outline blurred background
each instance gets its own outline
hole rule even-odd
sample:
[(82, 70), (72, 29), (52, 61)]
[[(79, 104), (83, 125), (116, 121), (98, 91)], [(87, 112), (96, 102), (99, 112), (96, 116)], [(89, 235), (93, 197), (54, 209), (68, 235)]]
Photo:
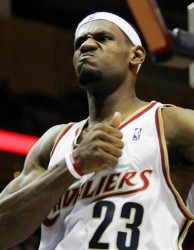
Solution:
[[(0, 130), (10, 131), (39, 137), (48, 129), (54, 125), (82, 119), (88, 116), (86, 95), (77, 85), (72, 64), (74, 30), (79, 22), (87, 15), (97, 11), (109, 11), (119, 15), (132, 23), (141, 34), (125, 0), (27, 0), (0, 0), (0, 101), (1, 105), (0, 112)], [(187, 108), (194, 108), (194, 90), (189, 85), (188, 72), (188, 68), (181, 69), (162, 66), (152, 61), (152, 56), (149, 51), (143, 37), (141, 37), (147, 52), (147, 57), (145, 62), (141, 69), (138, 77), (137, 92), (138, 97), (146, 101), (157, 100), (166, 103), (170, 103)], [(182, 0), (156, 0), (169, 31), (175, 28), (188, 29), (187, 6), (194, 1)], [(0, 189), (2, 190), (18, 173), (22, 169), (26, 154), (9, 153), (2, 150), (0, 153)], [(40, 233), (39, 229), (32, 236), (23, 243), (11, 249), (15, 250), (25, 249), (30, 250), (38, 248)], [(137, 0), (140, 4), (142, 0)]]

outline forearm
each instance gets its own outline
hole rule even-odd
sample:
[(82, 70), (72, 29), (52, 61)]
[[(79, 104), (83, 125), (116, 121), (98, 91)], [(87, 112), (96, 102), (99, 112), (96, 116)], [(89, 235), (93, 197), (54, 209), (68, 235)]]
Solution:
[(21, 189), (16, 192), (9, 195), (3, 198), (0, 202), (0, 250), (6, 249), (24, 240), (36, 230), (65, 191), (74, 180), (74, 179), (64, 167), (65, 166), (58, 166), (50, 170), (46, 171), (39, 177)]

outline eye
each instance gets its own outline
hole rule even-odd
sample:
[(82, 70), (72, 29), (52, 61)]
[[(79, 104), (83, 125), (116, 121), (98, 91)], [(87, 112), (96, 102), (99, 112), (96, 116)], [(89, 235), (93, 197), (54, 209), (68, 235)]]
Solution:
[(75, 40), (74, 47), (75, 51), (76, 50), (85, 42), (86, 38), (87, 37), (79, 37), (79, 38)]
[(105, 42), (112, 39), (111, 38), (108, 34), (102, 33), (100, 33), (96, 35), (95, 39), (100, 42)]

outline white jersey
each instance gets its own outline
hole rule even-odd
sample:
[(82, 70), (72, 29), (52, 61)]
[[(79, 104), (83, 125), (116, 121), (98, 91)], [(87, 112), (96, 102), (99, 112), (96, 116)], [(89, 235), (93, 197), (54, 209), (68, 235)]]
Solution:
[[(192, 214), (183, 202), (180, 196), (173, 185), (169, 173), (169, 166), (167, 149), (164, 135), (164, 131), (161, 112), (162, 104), (156, 102), (152, 102), (137, 111), (122, 122), (120, 130), (123, 134), (123, 138), (124, 146), (122, 154), (116, 166), (111, 168), (107, 168), (99, 172), (86, 175), (72, 184), (47, 217), (42, 226), (42, 233), (40, 246), (40, 250), (59, 250), (68, 249), (75, 250), (98, 249), (110, 249), (133, 250), (137, 249), (146, 250), (165, 250), (182, 249), (182, 244), (188, 228), (194, 218)], [(72, 124), (66, 128), (56, 144), (50, 161), (49, 168), (56, 167), (57, 162), (65, 161), (64, 157), (64, 153), (71, 153), (74, 145), (84, 125), (87, 121), (85, 120), (78, 123)]]

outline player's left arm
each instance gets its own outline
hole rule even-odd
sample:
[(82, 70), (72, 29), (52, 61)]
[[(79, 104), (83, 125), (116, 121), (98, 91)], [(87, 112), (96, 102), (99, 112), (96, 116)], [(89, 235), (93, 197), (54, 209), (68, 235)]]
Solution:
[(168, 107), (163, 109), (162, 113), (164, 124), (165, 135), (167, 143), (167, 145), (170, 150), (173, 149), (175, 160), (179, 161), (183, 167), (188, 168), (186, 169), (194, 170), (194, 110), (179, 108), (181, 107), (171, 106), (173, 107)]

